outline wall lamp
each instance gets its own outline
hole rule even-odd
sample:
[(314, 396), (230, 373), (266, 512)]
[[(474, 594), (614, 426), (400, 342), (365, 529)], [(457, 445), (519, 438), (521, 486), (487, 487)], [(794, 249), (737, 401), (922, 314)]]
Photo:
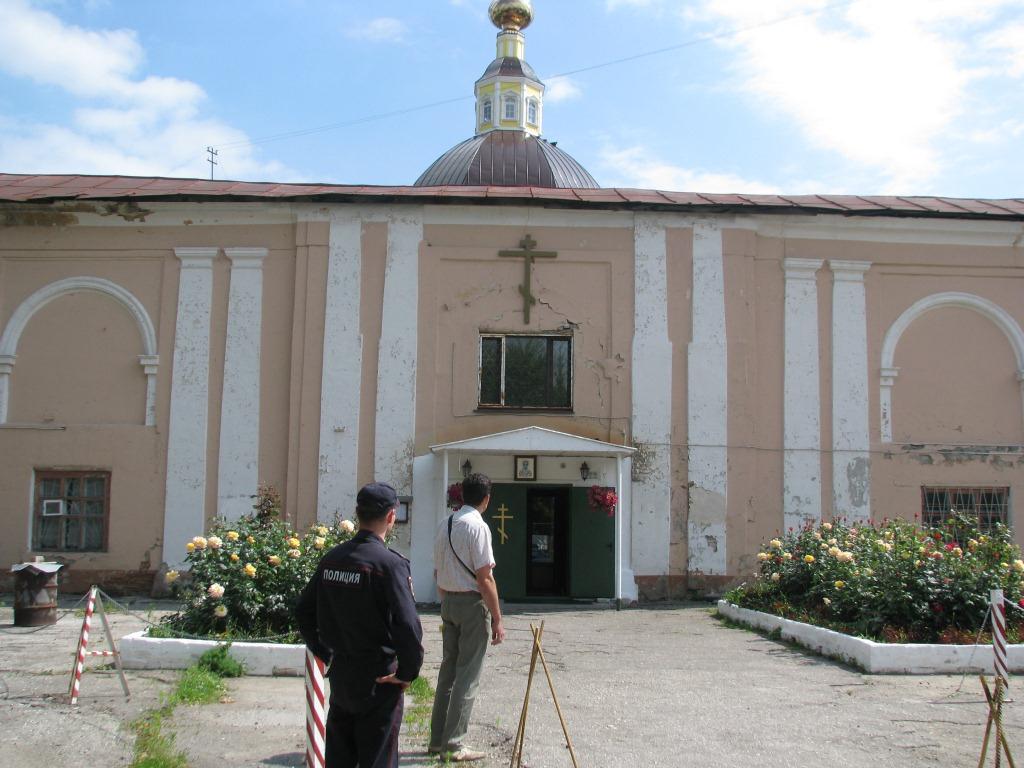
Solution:
[(468, 477), (472, 472), (473, 466), (468, 458), (461, 466), (462, 475), (464, 479)]
[(589, 478), (590, 473), (590, 469), (587, 463), (584, 461), (580, 467), (580, 475), (582, 480), (585, 481)]

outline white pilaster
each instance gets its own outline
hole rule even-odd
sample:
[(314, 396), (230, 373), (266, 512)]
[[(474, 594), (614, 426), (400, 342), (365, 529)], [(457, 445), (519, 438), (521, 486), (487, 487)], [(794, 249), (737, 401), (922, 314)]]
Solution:
[(233, 521), (252, 510), (252, 497), (256, 492), (258, 483), (259, 451), (262, 291), (262, 265), (267, 253), (267, 248), (227, 248), (225, 253), (232, 263), (231, 267), (222, 397), (218, 476), (217, 514)]
[(173, 359), (164, 518), (163, 559), (171, 567), (183, 563), (185, 542), (204, 531), (209, 372), (210, 328), (212, 297), (212, 264), (218, 248), (178, 248), (174, 250), (181, 264)]
[(786, 258), (783, 263), (785, 274), (784, 366), (784, 446), (783, 496), (784, 528), (800, 529), (808, 520), (819, 521), (821, 517), (820, 390), (819, 370), (820, 360), (816, 272), (823, 265), (823, 260)]
[(871, 266), (871, 262), (831, 260), (829, 265), (833, 273), (832, 356), (833, 516), (863, 523), (870, 518), (870, 458), (867, 326), (864, 275)]
[(721, 229), (717, 223), (696, 222), (693, 231), (693, 260), (692, 339), (688, 349), (688, 451), (689, 461), (688, 570), (711, 575), (725, 575), (727, 567), (727, 541), (726, 530), (727, 508), (727, 347), (723, 253)]
[[(317, 516), (320, 521), (331, 521), (337, 516), (348, 517), (355, 508), (357, 481), (362, 349), (362, 336), (360, 332), (362, 223), (360, 219), (336, 214), (330, 220), (329, 255), (326, 292), (318, 479)], [(385, 303), (384, 316), (386, 322), (389, 314)]]
[(143, 368), (147, 380), (145, 422), (145, 426), (154, 426), (156, 423), (156, 397), (157, 377), (159, 366), (159, 355), (140, 355), (138, 359), (140, 364)]
[(389, 218), (388, 227), (388, 246), (383, 303), (382, 329), (379, 347), (374, 464), (375, 480), (392, 484), (400, 495), (409, 495), (412, 489), (412, 466), (414, 449), (418, 328), (418, 268), (419, 248), (423, 235), (423, 210), (410, 208)]
[(10, 387), (10, 379), (16, 359), (16, 355), (10, 354), (0, 354), (0, 424), (7, 423), (8, 406)]
[(665, 226), (654, 216), (639, 214), (635, 217), (634, 332), (632, 348), (632, 388), (633, 440), (644, 447), (647, 455), (645, 471), (632, 485), (632, 564), (637, 576), (667, 574), (669, 569), (669, 546), (671, 529), (671, 430), (672, 346), (668, 336), (667, 280), (667, 250)]

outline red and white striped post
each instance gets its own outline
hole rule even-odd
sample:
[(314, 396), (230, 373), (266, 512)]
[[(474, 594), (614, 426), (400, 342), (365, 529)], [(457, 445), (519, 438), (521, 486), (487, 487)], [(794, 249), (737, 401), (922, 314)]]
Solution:
[(89, 590), (83, 623), (80, 635), (70, 687), (70, 702), (73, 706), (78, 702), (81, 678), (83, 671), (93, 614), (98, 591), (98, 587), (94, 585)]
[(325, 707), (324, 662), (306, 648), (305, 675), (306, 707), (306, 768), (324, 768), (326, 711)]
[(1006, 617), (1003, 591), (999, 589), (993, 589), (990, 594), (992, 617), (994, 664), (994, 672), (997, 679), (997, 688), (1007, 689), (1009, 680), (1006, 635)]

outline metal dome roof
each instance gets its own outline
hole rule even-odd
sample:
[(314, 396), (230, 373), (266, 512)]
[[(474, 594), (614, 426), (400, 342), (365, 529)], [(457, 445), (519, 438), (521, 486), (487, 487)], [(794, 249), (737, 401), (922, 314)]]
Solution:
[(440, 157), (417, 179), (414, 186), (440, 186), (447, 185), (470, 186), (524, 186), (558, 188), (599, 188), (598, 183), (575, 159), (548, 141), (519, 131), (498, 130), (475, 136), (458, 144)]

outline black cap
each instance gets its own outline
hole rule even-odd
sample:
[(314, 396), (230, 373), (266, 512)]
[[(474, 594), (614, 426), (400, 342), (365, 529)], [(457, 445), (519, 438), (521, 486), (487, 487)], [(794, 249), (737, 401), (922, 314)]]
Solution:
[(364, 486), (357, 494), (357, 506), (364, 508), (373, 508), (382, 511), (398, 506), (398, 498), (395, 490), (390, 484), (374, 482)]

